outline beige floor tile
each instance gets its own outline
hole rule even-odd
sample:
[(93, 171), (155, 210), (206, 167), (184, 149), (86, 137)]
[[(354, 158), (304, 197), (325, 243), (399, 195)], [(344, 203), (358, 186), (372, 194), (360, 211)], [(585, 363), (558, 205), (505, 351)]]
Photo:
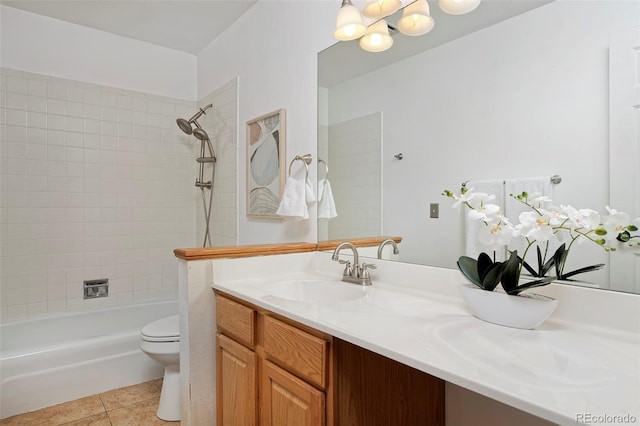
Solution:
[(62, 426), (111, 426), (111, 423), (108, 417), (107, 413), (104, 413), (92, 416), (82, 419), (68, 423), (66, 423)]
[(159, 400), (150, 399), (139, 403), (107, 412), (113, 426), (145, 426), (168, 425), (180, 425), (180, 422), (166, 422), (160, 419), (156, 415)]
[(86, 418), (97, 414), (104, 413), (105, 409), (98, 395), (94, 395), (77, 400), (60, 404), (35, 411), (23, 414), (2, 420), (0, 424), (4, 426), (20, 426), (25, 425), (34, 426), (47, 425), (45, 426), (59, 425)]
[(146, 400), (153, 399), (158, 402), (162, 385), (162, 379), (158, 379), (152, 381), (126, 387), (107, 392), (100, 394), (100, 397), (107, 411), (111, 411), (123, 407), (138, 403)]

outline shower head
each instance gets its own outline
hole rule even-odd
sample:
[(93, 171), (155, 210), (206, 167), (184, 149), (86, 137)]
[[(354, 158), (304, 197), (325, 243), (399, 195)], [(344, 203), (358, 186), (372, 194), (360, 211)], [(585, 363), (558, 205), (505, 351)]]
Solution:
[[(197, 128), (200, 128), (196, 120), (204, 114), (206, 114), (206, 110), (212, 107), (212, 104), (209, 104), (204, 107), (199, 109), (199, 111), (195, 114), (188, 120), (181, 118), (177, 118), (176, 122), (179, 128), (186, 134), (191, 135), (193, 132), (194, 134), (192, 125), (195, 124)], [(198, 137), (200, 140), (205, 140), (199, 137)]]
[(188, 135), (192, 134), (193, 131), (192, 126), (190, 122), (182, 118), (177, 118), (176, 122), (178, 126), (184, 133)]
[(202, 141), (206, 141), (209, 140), (208, 133), (207, 135), (206, 131), (199, 127), (195, 129), (193, 129), (193, 135), (198, 139)]

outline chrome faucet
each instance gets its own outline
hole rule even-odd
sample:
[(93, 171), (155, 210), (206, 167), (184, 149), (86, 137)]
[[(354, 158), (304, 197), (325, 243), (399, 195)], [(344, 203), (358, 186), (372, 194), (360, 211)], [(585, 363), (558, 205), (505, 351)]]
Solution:
[[(346, 264), (343, 273), (342, 281), (358, 284), (365, 286), (371, 285), (372, 283), (368, 269), (375, 269), (376, 265), (363, 263), (361, 266), (359, 263), (359, 256), (356, 248), (351, 242), (343, 242), (337, 246), (332, 255), (332, 260), (337, 261), (341, 264)], [(339, 260), (339, 254), (340, 250), (345, 247), (351, 249), (354, 257), (354, 263), (352, 266), (349, 260)]]
[(378, 259), (382, 259), (383, 248), (388, 244), (391, 244), (393, 247), (393, 254), (395, 255), (399, 254), (399, 250), (398, 246), (394, 240), (390, 239), (386, 239), (380, 243), (379, 248), (378, 246), (377, 257)]

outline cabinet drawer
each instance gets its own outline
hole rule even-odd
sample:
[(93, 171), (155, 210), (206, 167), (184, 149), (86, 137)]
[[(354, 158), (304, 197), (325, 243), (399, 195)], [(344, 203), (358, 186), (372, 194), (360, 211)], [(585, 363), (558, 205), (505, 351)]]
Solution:
[(224, 333), (229, 335), (245, 345), (253, 347), (255, 344), (255, 320), (256, 314), (255, 310), (238, 303), (219, 295), (216, 295), (216, 319), (217, 325)]
[(271, 317), (264, 315), (264, 340), (263, 344), (265, 353), (272, 359), (278, 361), (280, 365), (313, 384), (325, 388), (327, 380), (327, 360), (328, 342)]

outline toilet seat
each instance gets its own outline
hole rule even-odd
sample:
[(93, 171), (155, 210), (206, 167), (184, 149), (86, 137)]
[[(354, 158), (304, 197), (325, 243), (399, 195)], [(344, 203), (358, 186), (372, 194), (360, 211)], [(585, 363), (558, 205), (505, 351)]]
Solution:
[(174, 315), (150, 323), (143, 328), (141, 332), (141, 339), (148, 342), (179, 342), (179, 315)]

